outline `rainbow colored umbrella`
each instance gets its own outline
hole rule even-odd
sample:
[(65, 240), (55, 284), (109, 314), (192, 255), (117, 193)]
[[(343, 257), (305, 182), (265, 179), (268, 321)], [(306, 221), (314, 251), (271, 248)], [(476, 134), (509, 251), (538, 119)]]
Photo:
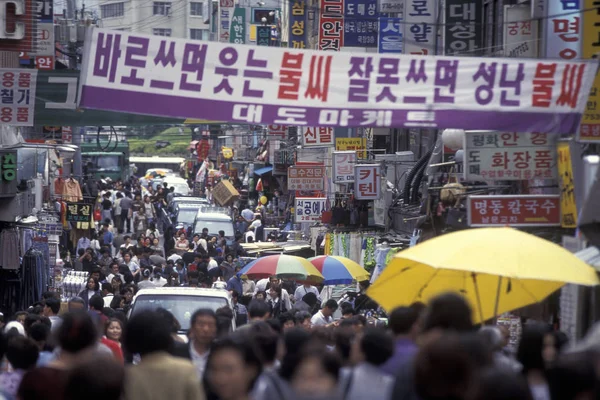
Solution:
[(370, 279), (370, 273), (367, 271), (356, 262), (348, 258), (336, 256), (319, 256), (308, 259), (323, 275), (324, 279), (323, 283), (326, 285), (349, 284), (356, 280), (358, 282)]
[(247, 264), (237, 275), (245, 275), (252, 279), (260, 279), (275, 275), (276, 276), (283, 279), (288, 279), (320, 282), (324, 279), (323, 275), (318, 271), (316, 267), (307, 260), (300, 257), (285, 255), (273, 255), (262, 257)]

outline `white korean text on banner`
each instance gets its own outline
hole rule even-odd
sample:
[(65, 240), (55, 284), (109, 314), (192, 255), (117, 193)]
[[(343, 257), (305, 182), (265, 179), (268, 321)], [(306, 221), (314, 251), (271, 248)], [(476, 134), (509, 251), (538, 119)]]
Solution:
[(378, 53), (402, 53), (403, 47), (403, 37), (402, 18), (379, 17)]
[(479, 0), (445, 0), (445, 16), (444, 39), (444, 47), (446, 55), (477, 56), (481, 54), (482, 42), (483, 2)]
[(219, 0), (218, 27), (219, 42), (226, 43), (230, 42), (230, 31), (231, 21), (234, 11), (234, 0)]
[(357, 151), (333, 151), (333, 179), (334, 183), (345, 184), (354, 182), (354, 168), (356, 164), (357, 158)]
[(377, 0), (344, 0), (344, 36), (343, 43), (344, 47), (377, 47), (378, 25)]
[(34, 114), (36, 90), (37, 70), (31, 69), (2, 69), (0, 72), (1, 76), (0, 93), (0, 120), (2, 124), (17, 126), (34, 126)]
[(405, 6), (404, 23), (403, 25), (405, 42), (404, 43), (404, 53), (408, 54), (423, 55), (435, 55), (436, 52), (435, 45), (436, 20), (437, 0), (405, 0)]
[(465, 132), (465, 154), (464, 163), (465, 179), (470, 180), (519, 180), (542, 179), (556, 179), (557, 175), (556, 162), (556, 137), (543, 133), (490, 132)]
[(467, 207), (468, 225), (474, 227), (497, 226), (560, 226), (561, 222), (560, 201), (560, 195), (472, 195), (467, 197)]
[(230, 30), (230, 42), (237, 44), (244, 44), (246, 39), (246, 24), (245, 19), (246, 15), (246, 9), (241, 7), (235, 7), (231, 23)]
[(302, 145), (305, 147), (322, 147), (331, 146), (335, 144), (334, 129), (331, 127), (303, 127), (299, 130), (302, 137)]
[(288, 190), (316, 190), (320, 191), (324, 189), (325, 166), (292, 166), (288, 168)]
[(88, 32), (81, 75), (79, 107), (169, 117), (204, 119), (250, 124), (276, 124), (327, 127), (417, 127), (563, 133), (577, 131), (597, 66), (597, 61), (574, 61), (403, 55), (392, 57), (366, 53), (328, 52), (272, 47), (268, 48), (142, 35), (128, 32), (94, 29)]
[(307, 40), (307, 29), (306, 0), (293, 0), (290, 8), (289, 24), (289, 38), (288, 47), (298, 49), (302, 49), (306, 48)]
[(318, 49), (328, 51), (339, 51), (344, 44), (343, 42), (344, 36), (344, 0), (319, 0), (320, 7), (319, 20), (319, 24)]
[(531, 7), (527, 5), (513, 5), (504, 7), (504, 55), (508, 57), (513, 57), (538, 58), (538, 49), (537, 45), (538, 41), (538, 21), (530, 19)]
[(355, 165), (354, 174), (354, 194), (356, 199), (361, 200), (372, 200), (379, 199), (381, 194), (381, 169), (379, 164), (361, 164)]
[(307, 222), (317, 222), (321, 220), (321, 215), (325, 208), (326, 204), (326, 198), (296, 197), (295, 202), (295, 219), (296, 223)]

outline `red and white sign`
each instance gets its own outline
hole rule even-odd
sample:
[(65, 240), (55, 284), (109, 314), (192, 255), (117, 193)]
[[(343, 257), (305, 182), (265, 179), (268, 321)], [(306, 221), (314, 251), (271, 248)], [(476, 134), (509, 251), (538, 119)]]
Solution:
[(325, 168), (321, 166), (292, 166), (288, 168), (288, 190), (324, 190), (324, 184)]
[(267, 134), (268, 132), (268, 138), (271, 139), (275, 139), (277, 138), (281, 140), (286, 140), (287, 138), (288, 126), (284, 125), (270, 125), (269, 124)]
[(296, 197), (295, 202), (296, 205), (295, 210), (295, 220), (297, 223), (304, 222), (320, 222), (322, 213), (325, 210), (327, 198), (306, 198)]
[(2, 69), (0, 80), (0, 123), (8, 125), (21, 126), (33, 126), (36, 88), (37, 71), (32, 69)]
[(318, 49), (328, 51), (339, 51), (343, 45), (344, 29), (344, 0), (320, 0)]
[(504, 55), (510, 57), (523, 57), (534, 58), (538, 56), (537, 41), (538, 25), (537, 20), (530, 19), (531, 9), (530, 5), (504, 5)]
[(37, 69), (44, 70), (53, 70), (54, 68), (54, 57), (52, 56), (35, 56), (35, 65)]
[(319, 147), (330, 146), (334, 145), (335, 138), (334, 135), (334, 127), (301, 127), (302, 143), (304, 147)]
[(336, 183), (345, 184), (354, 182), (354, 167), (356, 164), (357, 156), (356, 151), (334, 151), (333, 154), (333, 181)]
[(62, 129), (61, 134), (62, 132), (62, 143), (64, 144), (68, 144), (72, 143), (72, 127), (68, 126), (63, 126)]
[(365, 164), (363, 165), (356, 165), (354, 170), (355, 192), (355, 198), (359, 200), (374, 200), (379, 199), (381, 192), (381, 179), (380, 164)]
[(560, 195), (487, 195), (477, 196), (468, 196), (467, 206), (468, 218), (468, 225), (473, 227), (496, 226), (561, 226)]
[(519, 180), (542, 179), (556, 179), (557, 175), (556, 164), (556, 136), (544, 133), (489, 132), (477, 131), (466, 131), (465, 136), (465, 155), (464, 168), (466, 180)]

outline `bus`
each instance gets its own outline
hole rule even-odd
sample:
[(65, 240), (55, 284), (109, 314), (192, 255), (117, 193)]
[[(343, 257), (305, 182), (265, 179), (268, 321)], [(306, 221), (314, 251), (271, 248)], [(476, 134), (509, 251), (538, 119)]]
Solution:
[(136, 172), (134, 173), (138, 176), (145, 176), (147, 171), (153, 169), (166, 169), (170, 170), (174, 173), (179, 173), (181, 164), (186, 160), (182, 157), (164, 157), (160, 156), (144, 157), (132, 156), (129, 158), (132, 168), (135, 165)]
[(103, 176), (115, 180), (126, 180), (129, 176), (129, 143), (125, 141), (110, 143), (101, 141), (99, 145), (95, 142), (80, 143), (82, 162), (84, 173), (99, 179)]

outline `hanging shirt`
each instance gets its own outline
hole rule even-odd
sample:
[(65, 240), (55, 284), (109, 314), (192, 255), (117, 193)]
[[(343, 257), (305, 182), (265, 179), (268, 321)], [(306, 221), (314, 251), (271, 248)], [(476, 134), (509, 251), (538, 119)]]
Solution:
[(73, 179), (69, 179), (65, 181), (63, 188), (63, 199), (68, 202), (75, 202), (83, 200), (81, 189), (79, 183)]

